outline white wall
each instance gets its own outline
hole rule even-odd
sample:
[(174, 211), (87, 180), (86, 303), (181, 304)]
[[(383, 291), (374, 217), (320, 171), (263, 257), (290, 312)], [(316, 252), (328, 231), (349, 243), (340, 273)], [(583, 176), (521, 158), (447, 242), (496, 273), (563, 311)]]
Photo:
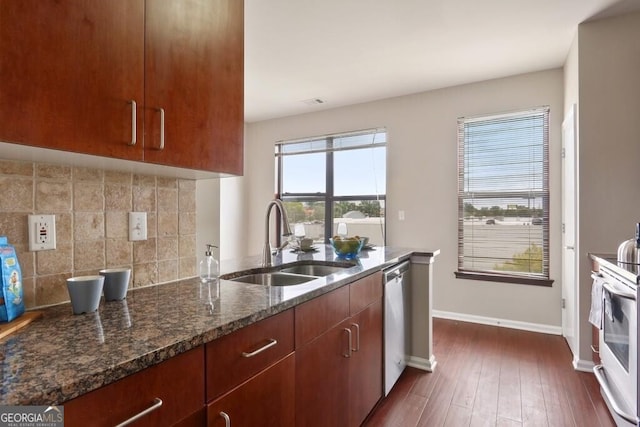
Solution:
[(634, 224), (640, 221), (640, 45), (640, 12), (619, 17), (600, 20), (580, 25), (578, 33), (579, 89), (578, 105), (579, 117), (579, 245), (577, 253), (580, 261), (580, 313), (581, 325), (580, 358), (590, 360), (591, 329), (588, 320), (591, 286), (589, 252), (615, 253), (619, 243), (634, 236)]
[[(556, 69), (395, 98), (303, 115), (248, 124), (245, 142), (245, 206), (241, 213), (247, 228), (246, 255), (261, 253), (264, 209), (274, 193), (274, 142), (281, 140), (385, 126), (388, 132), (387, 199), (387, 245), (442, 250), (436, 262), (434, 276), (434, 309), (438, 310), (559, 327), (561, 323), (560, 298), (560, 169), (561, 125), (563, 117), (563, 70)], [(497, 113), (542, 105), (551, 105), (551, 266), (551, 277), (556, 280), (552, 288), (454, 279), (454, 272), (457, 268), (456, 119), (461, 116)], [(398, 210), (405, 210), (406, 221), (398, 221)]]

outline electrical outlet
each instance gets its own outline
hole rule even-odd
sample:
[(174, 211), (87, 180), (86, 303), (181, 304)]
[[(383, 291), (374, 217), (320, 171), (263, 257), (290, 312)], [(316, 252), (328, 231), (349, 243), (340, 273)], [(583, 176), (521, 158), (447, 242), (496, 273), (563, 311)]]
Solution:
[(55, 215), (29, 215), (28, 218), (29, 244), (29, 250), (33, 251), (52, 250), (56, 248)]
[(399, 221), (404, 221), (405, 219), (405, 211), (403, 210), (399, 210), (398, 213), (398, 217)]
[(136, 241), (147, 240), (147, 212), (129, 212), (129, 241)]

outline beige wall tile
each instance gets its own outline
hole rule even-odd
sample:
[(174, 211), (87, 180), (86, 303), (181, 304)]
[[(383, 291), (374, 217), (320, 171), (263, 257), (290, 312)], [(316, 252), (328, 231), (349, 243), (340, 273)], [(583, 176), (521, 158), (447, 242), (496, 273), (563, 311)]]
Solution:
[(197, 275), (197, 257), (190, 257), (188, 258), (179, 258), (179, 277), (184, 278), (193, 277)]
[(179, 192), (178, 207), (179, 212), (196, 212), (196, 199), (194, 190), (188, 190), (180, 188)]
[(83, 183), (76, 183), (73, 187), (73, 204), (75, 212), (90, 212), (103, 211), (105, 207), (105, 200), (103, 186), (104, 185), (100, 184), (81, 182)]
[(27, 309), (35, 307), (36, 303), (35, 288), (35, 277), (26, 277), (23, 275), (22, 283), (23, 289), (23, 298), (25, 305)]
[[(196, 235), (185, 235), (187, 236), (180, 235), (179, 240), (179, 247), (178, 251), (180, 259), (181, 258), (197, 256), (200, 249), (202, 249), (203, 254), (206, 248), (196, 248)], [(217, 253), (213, 254), (218, 258)], [(216, 242), (210, 242), (213, 243), (218, 243)]]
[(145, 241), (137, 241), (133, 242), (133, 260), (134, 264), (141, 264), (147, 261), (157, 261), (157, 256), (156, 245), (157, 243), (155, 238), (153, 239), (149, 239)]
[(156, 182), (158, 188), (165, 188), (174, 189), (178, 188), (178, 180), (174, 178), (162, 177), (157, 177)]
[(157, 260), (167, 260), (172, 259), (174, 260), (178, 258), (178, 236), (174, 237), (162, 237), (157, 239), (157, 254), (158, 252)]
[(106, 236), (107, 238), (128, 240), (128, 212), (116, 211), (108, 211), (105, 213), (106, 223)]
[(36, 211), (39, 213), (48, 213), (65, 212), (70, 210), (72, 205), (71, 201), (72, 199), (71, 182), (62, 182), (36, 181), (35, 203)]
[(10, 244), (28, 243), (28, 227), (27, 223), (28, 217), (28, 213), (0, 212), (0, 236), (6, 236), (8, 239)]
[(73, 242), (73, 213), (55, 213), (56, 233), (56, 242), (64, 243), (65, 242)]
[(106, 239), (106, 267), (108, 268), (130, 266), (133, 260), (132, 254), (133, 252), (133, 243), (125, 240), (113, 239)]
[(133, 175), (133, 185), (135, 186), (156, 187), (156, 177), (154, 176), (142, 175)]
[(178, 280), (178, 260), (174, 259), (172, 260), (158, 261), (158, 279), (159, 283), (168, 282)]
[(77, 167), (73, 169), (73, 176), (75, 181), (102, 183), (104, 179), (104, 171), (97, 169), (85, 168), (81, 167)]
[(156, 262), (149, 262), (151, 263), (134, 264), (133, 275), (133, 287), (145, 286), (151, 284), (158, 283), (158, 268)]
[(74, 243), (74, 270), (102, 269), (106, 266), (105, 257), (105, 240), (95, 240), (93, 241), (78, 241)]
[(17, 256), (23, 278), (27, 277), (31, 277), (35, 276), (35, 252), (30, 252), (28, 249), (28, 244), (13, 244), (16, 251)]
[(73, 270), (73, 251), (71, 243), (63, 243), (57, 242), (55, 250), (46, 250), (36, 252), (36, 276), (62, 273), (71, 273)]
[(36, 306), (48, 305), (62, 302), (69, 301), (69, 296), (66, 284), (66, 279), (72, 276), (67, 272), (66, 274), (61, 274), (38, 276), (35, 281), (35, 300)]
[(178, 212), (178, 189), (159, 188), (157, 190), (158, 203), (157, 210), (159, 212)]
[(132, 186), (132, 180), (133, 174), (128, 172), (114, 171), (104, 171), (104, 179), (105, 183), (113, 183), (120, 184), (128, 186)]
[(0, 198), (0, 211), (5, 212), (31, 212), (33, 209), (33, 183), (32, 179), (9, 177), (0, 177), (0, 186), (3, 190), (2, 195)]
[(158, 220), (157, 231), (158, 237), (174, 236), (178, 236), (178, 216), (177, 212), (158, 212)]
[(132, 210), (132, 188), (130, 185), (116, 184), (107, 183), (104, 190), (105, 196), (105, 209), (108, 211), (124, 211), (128, 212)]
[(179, 214), (178, 224), (179, 226), (178, 233), (182, 235), (183, 234), (196, 234), (196, 216), (195, 212), (184, 212), (180, 211)]
[(137, 212), (156, 212), (156, 191), (155, 187), (134, 186), (132, 191), (133, 193), (133, 210)]
[(71, 178), (71, 167), (61, 165), (47, 164), (36, 164), (36, 175), (38, 178), (57, 179), (62, 179), (67, 180)]
[(158, 225), (157, 216), (155, 212), (148, 212), (147, 215), (147, 237), (150, 238), (156, 238), (158, 235), (157, 231)]
[(90, 240), (103, 239), (105, 231), (104, 220), (104, 212), (76, 212), (74, 215), (74, 241)]
[(30, 162), (26, 162), (7, 160), (0, 160), (0, 174), (5, 175), (16, 175), (28, 177), (33, 177), (34, 173), (34, 164)]

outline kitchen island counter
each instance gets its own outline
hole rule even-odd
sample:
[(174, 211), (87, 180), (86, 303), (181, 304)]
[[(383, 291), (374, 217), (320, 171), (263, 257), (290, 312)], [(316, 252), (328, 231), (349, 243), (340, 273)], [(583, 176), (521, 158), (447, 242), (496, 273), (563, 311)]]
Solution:
[[(0, 405), (48, 405), (59, 404), (137, 372), (227, 334), (297, 305), (413, 256), (433, 258), (440, 252), (400, 248), (384, 247), (362, 252), (353, 265), (343, 271), (296, 286), (268, 287), (224, 280), (219, 280), (219, 297), (210, 297), (207, 287), (196, 278), (129, 290), (126, 300), (106, 302), (102, 300), (97, 312), (73, 316), (70, 302), (46, 308), (42, 319), (0, 341), (0, 358), (3, 368), (0, 396)], [(337, 261), (331, 246), (320, 246), (318, 252), (297, 254), (287, 250), (275, 257), (274, 265), (311, 261)], [(261, 257), (256, 256), (223, 263), (222, 273), (259, 268)]]

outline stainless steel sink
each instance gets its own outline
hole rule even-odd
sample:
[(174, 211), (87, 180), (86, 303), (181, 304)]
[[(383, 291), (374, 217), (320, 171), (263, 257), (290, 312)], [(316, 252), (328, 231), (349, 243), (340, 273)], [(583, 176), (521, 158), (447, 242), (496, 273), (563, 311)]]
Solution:
[(298, 262), (251, 270), (241, 271), (227, 274), (220, 276), (220, 279), (267, 286), (288, 286), (302, 284), (318, 278), (330, 275), (352, 267), (356, 264), (348, 262), (311, 262), (307, 261), (302, 263)]
[(335, 266), (316, 264), (300, 264), (278, 270), (281, 272), (298, 274), (321, 277), (330, 275), (344, 270), (352, 266)]
[(241, 276), (236, 278), (230, 279), (232, 281), (269, 286), (288, 286), (301, 284), (318, 278), (319, 277), (306, 275), (277, 272), (266, 272), (264, 273), (258, 273)]

